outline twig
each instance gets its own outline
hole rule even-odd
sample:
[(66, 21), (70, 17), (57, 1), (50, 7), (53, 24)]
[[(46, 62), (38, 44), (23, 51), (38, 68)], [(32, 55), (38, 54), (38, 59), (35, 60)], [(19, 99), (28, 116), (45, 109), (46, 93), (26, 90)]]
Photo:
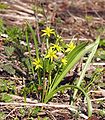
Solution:
[(97, 101), (103, 101), (104, 100), (105, 102), (105, 97), (101, 98), (95, 99), (91, 99), (92, 102)]
[[(71, 39), (74, 41), (77, 41), (78, 39), (78, 38), (73, 38), (74, 39), (71, 38), (72, 39), (69, 38), (62, 38), (66, 41), (69, 41), (69, 43)], [(79, 38), (79, 40), (80, 41), (91, 41), (92, 42), (94, 40), (85, 38)]]
[[(105, 63), (90, 63), (90, 65), (97, 66), (104, 66), (105, 64)], [(85, 63), (82, 64), (85, 65)]]
[(5, 119), (10, 116), (10, 114), (14, 112), (16, 109), (21, 108), (23, 107), (16, 107), (3, 119)]
[(56, 119), (52, 113), (53, 112), (51, 112), (47, 110), (46, 113), (51, 119), (52, 120), (56, 120)]
[(1, 17), (14, 18), (14, 19), (25, 20), (23, 19), (35, 21), (35, 17), (22, 16), (16, 15), (3, 14), (0, 14), (0, 18)]
[[(24, 101), (24, 97), (19, 96), (15, 95), (7, 94), (14, 99), (16, 99)], [(37, 100), (33, 100), (33, 102), (30, 98), (26, 98), (26, 102), (29, 103), (34, 103), (35, 104), (39, 102)]]
[(31, 10), (18, 5), (13, 5), (13, 7), (15, 7), (27, 13), (34, 15), (34, 12)]
[(9, 103), (0, 102), (0, 105), (4, 105), (8, 106), (9, 105), (22, 106), (35, 106), (44, 107), (48, 107), (61, 108), (69, 108), (71, 110), (77, 111), (76, 108), (76, 107), (69, 105), (60, 104), (54, 105), (56, 104), (52, 104), (38, 103), (36, 104), (32, 103), (34, 104), (28, 103), (19, 103), (15, 102)]
[[(13, 77), (0, 77), (0, 79), (5, 79), (18, 80), (23, 80), (23, 78)], [(25, 79), (25, 78), (24, 77), (24, 79)]]

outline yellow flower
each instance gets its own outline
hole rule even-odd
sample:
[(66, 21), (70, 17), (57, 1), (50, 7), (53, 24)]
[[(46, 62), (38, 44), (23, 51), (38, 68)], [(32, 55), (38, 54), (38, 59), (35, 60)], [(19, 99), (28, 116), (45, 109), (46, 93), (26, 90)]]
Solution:
[(40, 59), (34, 59), (33, 65), (35, 65), (35, 70), (41, 68), (42, 68), (41, 62)]
[(68, 64), (67, 63), (67, 59), (65, 57), (61, 59), (61, 61), (63, 64), (64, 65)]
[(48, 49), (48, 54), (44, 57), (46, 58), (50, 58), (51, 59), (51, 63), (55, 57), (56, 60), (57, 59), (56, 52), (57, 51), (52, 50), (51, 46), (49, 50)]
[(56, 38), (58, 42), (59, 41), (63, 41), (62, 37), (61, 36), (57, 34)]
[(41, 31), (45, 33), (42, 34), (42, 36), (46, 36), (46, 34), (49, 38), (51, 34), (55, 34), (55, 33), (54, 29), (49, 28), (51, 27), (45, 27), (47, 28)]
[(62, 50), (61, 46), (57, 45), (58, 44), (53, 44), (52, 48), (56, 49), (58, 52)]
[(73, 42), (71, 42), (66, 46), (68, 47), (66, 51), (64, 52), (69, 52), (73, 50), (76, 46)]

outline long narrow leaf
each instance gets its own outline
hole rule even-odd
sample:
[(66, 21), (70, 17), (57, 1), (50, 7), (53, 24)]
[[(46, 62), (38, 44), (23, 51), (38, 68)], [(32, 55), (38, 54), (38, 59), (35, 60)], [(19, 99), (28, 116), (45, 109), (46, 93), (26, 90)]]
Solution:
[(29, 54), (30, 62), (33, 75), (34, 75), (34, 68), (32, 62), (31, 51), (29, 43), (27, 29), (25, 33), (26, 41), (27, 45)]
[(69, 56), (70, 57), (68, 63), (67, 64), (60, 74), (61, 75), (57, 74), (59, 75), (57, 76), (53, 85), (49, 92), (49, 93), (54, 90), (66, 75), (68, 72), (68, 70), (69, 72), (71, 68), (79, 61), (82, 56), (84, 56), (85, 53), (94, 47), (95, 43), (93, 44), (91, 44), (85, 47), (85, 45), (83, 48), (83, 46), (79, 48), (77, 52), (75, 52), (76, 49), (73, 50), (72, 55), (70, 53)]
[[(68, 66), (71, 61), (72, 63), (72, 61), (77, 54), (83, 49), (84, 49), (84, 47), (88, 44), (86, 43), (81, 43), (80, 45), (76, 46), (77, 47), (66, 56), (66, 57), (68, 61), (68, 62), (64, 69), (61, 71), (65, 71), (63, 70), (66, 69)], [(61, 73), (60, 75), (59, 70), (56, 74), (54, 79), (53, 80), (52, 85), (51, 83), (50, 88), (54, 85), (54, 81), (56, 84), (57, 82), (56, 80), (60, 77), (63, 72)], [(69, 70), (70, 70), (70, 69), (69, 68)], [(65, 76), (64, 75), (64, 77), (65, 77)], [(59, 84), (60, 83), (58, 83), (58, 84)]]
[(62, 86), (49, 93), (46, 97), (44, 101), (46, 103), (52, 98), (54, 94), (55, 94), (59, 91), (66, 90), (72, 88), (78, 89), (79, 90), (85, 95), (87, 101), (88, 107), (87, 105), (88, 109), (88, 116), (90, 117), (92, 114), (92, 105), (89, 97), (85, 91), (81, 88), (73, 85), (65, 85), (63, 86)]
[(36, 54), (37, 60), (39, 57), (38, 46), (36, 37), (35, 32), (32, 28), (30, 24), (27, 22), (28, 25), (31, 31), (34, 42), (34, 43)]
[[(83, 79), (87, 70), (87, 68), (88, 68), (91, 61), (94, 56), (95, 53), (99, 44), (100, 38), (101, 37), (98, 37), (95, 43), (95, 46), (92, 48), (91, 53), (88, 58), (84, 67), (80, 76), (80, 79), (78, 80), (77, 87), (79, 87), (80, 86)], [(75, 100), (75, 97), (77, 93), (78, 90), (76, 89), (74, 93), (73, 97)]]

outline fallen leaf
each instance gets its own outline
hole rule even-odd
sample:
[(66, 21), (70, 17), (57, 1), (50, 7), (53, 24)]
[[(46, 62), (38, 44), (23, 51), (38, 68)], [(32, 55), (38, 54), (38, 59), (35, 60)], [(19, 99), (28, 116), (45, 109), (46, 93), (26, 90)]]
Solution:
[(92, 116), (87, 119), (89, 120), (99, 120), (96, 116)]

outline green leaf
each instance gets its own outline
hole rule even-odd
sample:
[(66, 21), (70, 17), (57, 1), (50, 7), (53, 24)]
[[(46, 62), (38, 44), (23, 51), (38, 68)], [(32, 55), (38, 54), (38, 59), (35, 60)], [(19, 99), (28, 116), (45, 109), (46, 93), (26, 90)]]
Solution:
[[(92, 48), (91, 52), (89, 56), (83, 69), (81, 73), (80, 78), (78, 81), (77, 86), (78, 88), (80, 86), (83, 79), (85, 75), (86, 71), (89, 66), (90, 62), (91, 62), (93, 57), (94, 57), (94, 53), (95, 54), (99, 44), (100, 38), (101, 37), (98, 37), (94, 44), (94, 46)], [(73, 97), (74, 99), (76, 95), (78, 90), (76, 89), (74, 93)]]
[(82, 58), (80, 57), (83, 57), (85, 53), (89, 51), (95, 44), (93, 44), (86, 46), (86, 43), (83, 43), (81, 44), (74, 49), (73, 50), (72, 52), (71, 52), (67, 55), (68, 61), (67, 65), (63, 68), (62, 72), (55, 77), (57, 78), (54, 78), (54, 83), (50, 86), (52, 87), (49, 92), (53, 91), (63, 79), (66, 75), (68, 72), (69, 71), (70, 71), (75, 64)]
[(10, 7), (6, 4), (2, 3), (0, 3), (0, 9), (6, 9)]
[(13, 53), (15, 49), (15, 48), (10, 46), (9, 48), (9, 46), (5, 46), (4, 48), (6, 55), (10, 57), (10, 55), (11, 57)]
[(32, 36), (34, 41), (34, 45), (36, 52), (36, 56), (38, 60), (39, 57), (38, 44), (37, 41), (35, 31), (33, 30), (31, 25), (27, 22), (28, 26), (29, 27), (32, 34)]
[(12, 97), (10, 97), (7, 93), (3, 93), (1, 94), (0, 95), (0, 100), (4, 102), (11, 102), (12, 101)]
[(0, 78), (0, 92), (7, 91), (8, 91), (7, 83), (6, 80), (1, 80)]
[(85, 91), (81, 88), (73, 85), (65, 85), (63, 86), (62, 86), (54, 90), (47, 95), (44, 101), (45, 103), (49, 101), (53, 96), (55, 94), (59, 91), (66, 90), (72, 88), (74, 88), (80, 90), (85, 96), (87, 101), (88, 107), (88, 116), (90, 117), (92, 114), (92, 105), (89, 97)]
[(105, 117), (105, 109), (103, 109), (99, 111), (99, 114), (103, 117)]
[(2, 33), (3, 34), (5, 30), (4, 23), (2, 19), (0, 17), (0, 35)]
[(5, 113), (1, 112), (0, 113), (0, 120), (4, 120), (4, 119), (6, 115)]
[(15, 70), (10, 64), (6, 64), (3, 66), (3, 70), (12, 75), (16, 74), (15, 73)]
[(7, 27), (6, 32), (6, 33), (9, 37), (7, 40), (14, 42), (19, 42), (17, 41), (22, 39), (24, 34), (23, 33), (21, 28), (17, 26), (12, 26), (14, 27)]

